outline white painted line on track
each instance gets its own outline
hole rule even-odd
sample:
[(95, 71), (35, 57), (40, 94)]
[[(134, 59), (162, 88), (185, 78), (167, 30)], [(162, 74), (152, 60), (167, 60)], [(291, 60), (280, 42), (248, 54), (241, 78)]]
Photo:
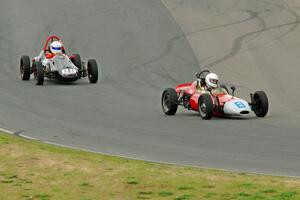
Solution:
[(3, 132), (10, 134), (14, 134), (14, 132), (8, 130), (3, 128), (0, 128), (0, 131)]
[[(237, 171), (225, 169), (216, 168), (212, 168), (203, 166), (191, 165), (186, 165), (178, 163), (173, 162), (169, 162), (157, 161), (145, 159), (137, 158), (128, 156), (124, 156), (116, 154), (106, 153), (99, 151), (90, 150), (82, 148), (75, 147), (70, 145), (65, 145), (53, 142), (46, 141), (42, 140), (32, 137), (21, 134), (17, 134), (19, 136), (26, 139), (38, 141), (51, 145), (77, 150), (82, 151), (99, 154), (110, 156), (118, 157), (122, 158), (127, 159), (137, 160), (147, 162), (162, 164), (173, 165), (184, 167), (190, 167), (208, 169), (215, 170), (219, 170), (227, 172), (240, 173), (242, 173), (242, 171)], [(268, 176), (286, 177), (291, 178), (295, 178), (299, 179), (300, 177), (300, 176), (290, 176), (278, 174), (270, 174), (255, 172), (247, 172), (245, 173), (254, 174)], [(9, 130), (0, 127), (0, 131), (10, 134), (15, 135), (15, 133)]]
[(35, 140), (39, 141), (44, 142), (44, 141), (38, 139), (28, 136), (21, 134), (17, 135), (23, 138), (31, 140)]
[(34, 140), (42, 142), (47, 144), (76, 150), (93, 153), (109, 156), (117, 157), (127, 159), (136, 160), (146, 162), (161, 164), (169, 165), (173, 165), (183, 167), (191, 167), (201, 169), (216, 170), (225, 171), (223, 172), (242, 173), (254, 174), (256, 175), (269, 176), (284, 177), (300, 179), (300, 176), (291, 176), (279, 174), (265, 173), (245, 171), (231, 170), (219, 168), (213, 168), (204, 166), (192, 165), (187, 165), (174, 162), (154, 161), (156, 160), (138, 158), (136, 157), (125, 156), (117, 154), (108, 153), (99, 151), (90, 150), (69, 145), (65, 145), (53, 142), (46, 141), (31, 137), (20, 134), (19, 136), (32, 140)]

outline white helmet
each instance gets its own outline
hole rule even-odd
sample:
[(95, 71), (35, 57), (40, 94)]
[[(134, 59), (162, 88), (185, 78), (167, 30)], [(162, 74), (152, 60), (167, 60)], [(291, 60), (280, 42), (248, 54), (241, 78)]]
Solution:
[(51, 53), (55, 54), (62, 53), (62, 46), (61, 42), (57, 41), (55, 41), (50, 44), (50, 49)]
[(207, 75), (205, 79), (205, 81), (207, 85), (208, 86), (212, 88), (216, 88), (218, 85), (218, 76), (214, 73), (211, 73), (207, 74)]

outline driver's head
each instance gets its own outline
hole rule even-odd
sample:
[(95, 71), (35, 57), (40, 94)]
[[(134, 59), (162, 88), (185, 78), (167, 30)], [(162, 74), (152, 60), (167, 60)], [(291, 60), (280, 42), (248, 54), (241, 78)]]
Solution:
[(62, 46), (61, 42), (57, 41), (55, 41), (51, 43), (50, 46), (50, 52), (54, 54), (57, 54), (62, 53)]
[(218, 84), (218, 76), (214, 73), (211, 73), (207, 74), (207, 75), (205, 79), (205, 81), (208, 87), (213, 88), (217, 88)]

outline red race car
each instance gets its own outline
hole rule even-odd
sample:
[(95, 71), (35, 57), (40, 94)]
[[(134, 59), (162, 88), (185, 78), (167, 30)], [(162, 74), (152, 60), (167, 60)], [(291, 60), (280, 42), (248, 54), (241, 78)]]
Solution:
[[(178, 85), (175, 89), (173, 88), (169, 88), (165, 89), (162, 95), (161, 102), (163, 112), (167, 115), (175, 115), (178, 105), (182, 106), (187, 109), (199, 112), (200, 117), (203, 119), (211, 119), (214, 115), (215, 117), (234, 116), (249, 116), (250, 112), (253, 111), (257, 117), (263, 117), (267, 114), (269, 106), (267, 95), (264, 91), (257, 91), (250, 94), (251, 102), (248, 102), (240, 98), (234, 97), (235, 86), (230, 87), (232, 91), (230, 96), (227, 86), (218, 84), (218, 76), (208, 70), (204, 70), (199, 73), (196, 73), (197, 81), (192, 82)], [(207, 78), (211, 75), (217, 79), (211, 79)], [(209, 87), (209, 85), (213, 85), (215, 87)], [(205, 77), (204, 74), (208, 74)]]
[(32, 59), (32, 66), (30, 63), (30, 57), (25, 55), (21, 57), (20, 64), (20, 72), (22, 80), (30, 80), (30, 74), (33, 74), (37, 85), (43, 85), (44, 81), (44, 76), (51, 80), (57, 80), (65, 82), (70, 82), (75, 81), (83, 77), (88, 77), (91, 83), (96, 83), (98, 80), (98, 68), (96, 60), (92, 59), (88, 60), (86, 67), (85, 63), (81, 61), (81, 58), (79, 54), (72, 54), (71, 56), (67, 56), (65, 48), (60, 38), (55, 35), (51, 35), (46, 41), (42, 50), (38, 56)]

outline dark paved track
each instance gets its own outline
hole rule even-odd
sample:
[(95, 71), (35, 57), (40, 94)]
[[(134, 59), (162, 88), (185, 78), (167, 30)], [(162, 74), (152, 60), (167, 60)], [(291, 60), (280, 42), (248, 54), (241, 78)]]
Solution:
[[(225, 1), (210, 0), (164, 1), (173, 13), (172, 16), (160, 0), (91, 0), (84, 1), (74, 0), (56, 1), (26, 0), (2, 0), (0, 4), (0, 105), (0, 126), (25, 135), (43, 140), (90, 150), (142, 159), (243, 171), (296, 176), (300, 176), (299, 76), (300, 56), (298, 7), (277, 0), (263, 3), (259, 1), (233, 0)], [(199, 64), (217, 64), (213, 69), (228, 83), (233, 83), (241, 89), (236, 93), (245, 98), (248, 92), (258, 89), (263, 89), (269, 94), (271, 106), (270, 114), (264, 119), (252, 118), (248, 120), (214, 119), (207, 121), (201, 120), (196, 114), (180, 110), (175, 117), (167, 117), (162, 114), (160, 106), (160, 95), (164, 88), (193, 79), (193, 72), (200, 70)], [(37, 54), (42, 47), (42, 43), (50, 33), (60, 35), (69, 51), (78, 52), (85, 58), (96, 58), (100, 64), (102, 73), (100, 82), (95, 85), (89, 84), (87, 80), (82, 80), (74, 84), (62, 85), (47, 81), (43, 87), (35, 86), (33, 81), (21, 82), (18, 75), (18, 64), (21, 54), (27, 54), (31, 57)], [(183, 35), (182, 29), (186, 34), (188, 41)], [(175, 22), (173, 15), (181, 26)]]

